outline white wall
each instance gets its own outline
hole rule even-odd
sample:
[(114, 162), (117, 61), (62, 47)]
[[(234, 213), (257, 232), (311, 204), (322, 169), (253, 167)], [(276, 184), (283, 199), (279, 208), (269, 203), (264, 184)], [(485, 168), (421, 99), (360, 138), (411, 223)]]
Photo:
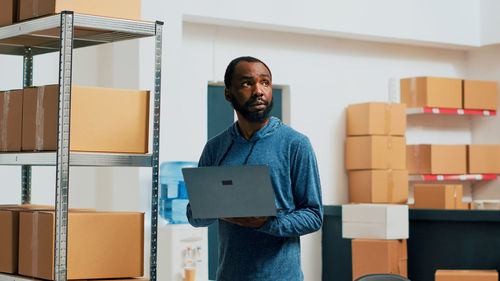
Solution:
[(381, 0), (377, 1), (361, 0), (341, 1), (343, 0), (324, 1), (320, 0), (304, 1), (297, 0), (253, 1), (251, 5), (243, 4), (239, 1), (223, 0), (191, 0), (183, 2), (183, 11), (185, 20), (204, 23), (244, 27), (253, 26), (260, 29), (297, 32), (327, 36), (369, 39), (379, 41), (402, 42), (414, 44), (447, 46), (451, 45), (466, 46), (478, 46), (480, 23), (479, 16), (480, 0), (461, 0), (421, 1), (415, 0), (404, 1), (392, 0)]

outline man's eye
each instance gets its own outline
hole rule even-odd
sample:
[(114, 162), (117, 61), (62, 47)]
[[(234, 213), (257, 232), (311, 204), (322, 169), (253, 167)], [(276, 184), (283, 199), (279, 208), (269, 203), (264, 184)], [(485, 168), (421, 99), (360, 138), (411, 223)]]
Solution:
[(270, 84), (270, 81), (266, 80), (262, 80), (264, 81), (262, 83), (267, 86), (271, 85)]
[(244, 82), (243, 83), (242, 81), (241, 86), (246, 87), (251, 85), (250, 82), (246, 81)]

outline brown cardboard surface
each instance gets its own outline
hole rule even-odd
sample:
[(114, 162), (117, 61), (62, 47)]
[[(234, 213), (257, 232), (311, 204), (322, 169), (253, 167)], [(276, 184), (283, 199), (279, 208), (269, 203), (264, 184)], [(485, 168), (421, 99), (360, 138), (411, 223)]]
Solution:
[(469, 209), (468, 203), (463, 202), (463, 189), (462, 185), (438, 184), (414, 184), (414, 208), (433, 209)]
[(468, 169), (468, 173), (487, 173), (500, 174), (500, 145), (468, 145), (467, 148)]
[(141, 0), (108, 0), (104, 1), (96, 0), (20, 0), (19, 20), (23, 20), (47, 15), (56, 14), (66, 10), (81, 14), (86, 14), (100, 16), (120, 18), (135, 20), (140, 20), (141, 16)]
[(463, 103), (462, 100), (462, 80), (454, 78), (422, 77), (416, 77), (412, 78), (400, 79), (400, 89), (401, 103), (405, 103), (407, 107), (429, 107), (452, 108), (462, 108)]
[(392, 103), (373, 102), (369, 103), (348, 105), (346, 112), (347, 127), (347, 136), (362, 135), (395, 135), (404, 136), (406, 129), (406, 107), (404, 104)]
[(18, 240), (18, 221), (19, 217), (17, 211), (5, 210), (0, 210), (0, 272), (12, 274), (17, 274)]
[(438, 269), (435, 273), (435, 281), (498, 281), (498, 274), (497, 270), (444, 270)]
[(57, 147), (58, 94), (58, 85), (48, 85), (50, 86), (38, 87), (29, 87), (24, 89), (23, 108), (22, 131), (22, 151), (55, 151)]
[(382, 240), (360, 239), (352, 239), (352, 262), (353, 280), (363, 275), (379, 273), (389, 273), (401, 275), (407, 278), (407, 251), (406, 240)]
[(400, 203), (405, 204), (408, 200), (408, 172), (405, 170), (361, 170), (359, 171), (349, 171), (349, 201), (352, 203)]
[(23, 90), (16, 90), (12, 91), (0, 92), (0, 152), (12, 152), (21, 151), (21, 136), (22, 114), (23, 94)]
[[(141, 277), (144, 272), (143, 264), (144, 260), (144, 213), (109, 212), (68, 212), (68, 256), (67, 275), (68, 279), (95, 279)], [(19, 242), (19, 274), (44, 279), (53, 280), (54, 225), (54, 212), (21, 212), (20, 217)]]
[(402, 170), (406, 169), (406, 158), (405, 148), (406, 141), (405, 137), (395, 136), (355, 136), (346, 138), (345, 164), (347, 170), (381, 169), (397, 169)]
[(498, 81), (490, 81), (468, 80), (463, 80), (463, 94), (464, 108), (467, 109), (498, 110)]
[(0, 207), (0, 272), (4, 273), (15, 274), (18, 272), (18, 241), (19, 219), (19, 212), (29, 209), (46, 209), (51, 208), (51, 206), (35, 205), (4, 205)]
[(409, 174), (465, 174), (467, 170), (466, 165), (466, 145), (408, 145), (406, 149), (406, 164)]
[(0, 0), (0, 8), (1, 6), (0, 13), (0, 27), (3, 26), (9, 25), (13, 23), (15, 19), (14, 9), (16, 0)]
[[(149, 91), (128, 90), (72, 86), (70, 144), (71, 151), (134, 153), (148, 153), (149, 107)], [(55, 150), (57, 145), (57, 106), (58, 86), (53, 84), (48, 86), (25, 89), (25, 98), (24, 102), (22, 151), (46, 151)]]

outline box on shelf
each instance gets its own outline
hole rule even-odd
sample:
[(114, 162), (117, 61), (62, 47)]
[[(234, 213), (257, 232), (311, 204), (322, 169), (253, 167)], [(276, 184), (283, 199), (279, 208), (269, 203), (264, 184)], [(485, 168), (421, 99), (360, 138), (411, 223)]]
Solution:
[(403, 204), (408, 201), (408, 170), (360, 170), (358, 171), (349, 171), (349, 201), (352, 203), (398, 203)]
[(395, 274), (407, 277), (407, 244), (405, 239), (399, 240), (380, 240), (358, 239), (353, 239), (351, 244), (352, 248), (352, 264), (353, 280), (368, 274), (386, 273)]
[(438, 269), (435, 273), (435, 281), (498, 281), (498, 270), (446, 270)]
[(500, 174), (500, 145), (468, 145), (467, 148), (468, 169), (468, 173), (475, 174), (475, 173), (484, 174)]
[(94, 0), (19, 0), (19, 11), (18, 18), (21, 20), (55, 14), (65, 11), (73, 11), (79, 14), (86, 14), (98, 16), (110, 17), (134, 20), (141, 20), (141, 0), (105, 0), (107, 1)]
[(467, 172), (466, 163), (466, 145), (432, 145), (407, 145), (406, 152), (406, 164), (409, 174), (464, 174)]
[[(143, 276), (144, 270), (144, 214), (127, 212), (68, 212), (67, 279), (95, 279), (139, 277)], [(54, 279), (53, 265), (54, 257), (54, 230), (55, 216), (54, 212), (21, 212), (19, 220), (19, 274), (32, 277), (50, 280)]]
[(345, 164), (347, 170), (383, 169), (397, 169), (402, 170), (406, 169), (406, 163), (405, 159), (406, 155), (405, 151), (406, 147), (406, 141), (405, 137), (397, 136), (355, 136), (346, 138), (346, 156)]
[(12, 24), (16, 21), (17, 6), (18, 0), (0, 0), (0, 7), (2, 7), (2, 9), (0, 9), (0, 27)]
[(433, 209), (458, 209), (465, 210), (469, 209), (469, 204), (463, 201), (463, 189), (462, 185), (444, 184), (414, 184), (414, 208)]
[(21, 150), (21, 136), (22, 114), (23, 94), (23, 90), (14, 90), (12, 91), (0, 92), (0, 152), (13, 152)]
[(374, 102), (370, 102), (371, 103), (355, 104), (349, 105), (346, 110), (347, 130), (347, 136), (364, 135), (395, 135), (404, 136), (406, 129), (406, 104)]
[(463, 96), (464, 108), (467, 109), (498, 110), (498, 81), (490, 81), (468, 80), (463, 80)]
[(408, 210), (408, 205), (379, 204), (347, 204), (342, 206), (342, 238), (384, 239), (407, 239), (409, 235)]
[(463, 105), (462, 100), (462, 80), (454, 78), (422, 77), (416, 77), (412, 78), (400, 79), (400, 91), (401, 103), (405, 103), (407, 107), (411, 108), (416, 107), (428, 107), (451, 108), (462, 108)]
[[(70, 147), (71, 151), (123, 153), (148, 153), (149, 91), (144, 91), (72, 86), (71, 98), (71, 110)], [(24, 88), (22, 146), (22, 151), (55, 151), (57, 146), (57, 131), (58, 85), (48, 85), (50, 86)]]
[(19, 212), (30, 209), (34, 210), (45, 209), (49, 209), (53, 208), (52, 206), (32, 205), (1, 205), (0, 210), (0, 272), (12, 274), (17, 274), (18, 270), (18, 244), (19, 216)]
[(500, 200), (496, 199), (488, 199), (486, 200), (475, 200), (472, 202), (471, 203), (471, 209), (484, 210), (500, 210)]

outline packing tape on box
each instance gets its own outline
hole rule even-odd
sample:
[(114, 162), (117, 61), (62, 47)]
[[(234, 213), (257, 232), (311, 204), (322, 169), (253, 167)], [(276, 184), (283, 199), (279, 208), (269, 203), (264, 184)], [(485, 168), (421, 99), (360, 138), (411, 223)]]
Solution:
[(38, 276), (38, 261), (39, 243), (38, 234), (39, 230), (38, 225), (39, 227), (38, 220), (38, 212), (34, 210), (33, 215), (32, 233), (31, 242), (32, 250), (31, 254), (32, 259), (31, 264), (32, 262), (32, 270), (31, 272), (33, 277)]
[(10, 91), (8, 91), (3, 93), (3, 103), (2, 114), (0, 124), (0, 128), (1, 132), (0, 137), (1, 138), (0, 143), (1, 151), (7, 151), (7, 132), (8, 126), (7, 128), (8, 122), (10, 98)]
[(392, 163), (391, 163), (393, 151), (392, 153), (393, 144), (392, 142), (392, 138), (389, 134), (389, 136), (387, 136), (387, 142), (386, 159), (387, 160), (386, 165), (386, 169), (388, 169), (392, 168)]
[(37, 103), (36, 112), (35, 137), (36, 141), (35, 146), (35, 150), (39, 151), (43, 150), (44, 128), (44, 108), (43, 108), (45, 92), (45, 87), (38, 87), (37, 90)]
[(422, 170), (420, 158), (421, 153), (420, 152), (420, 145), (414, 145), (413, 148), (413, 154), (415, 163), (415, 167), (417, 171), (415, 172), (418, 174), (422, 173)]
[(385, 108), (384, 125), (384, 133), (385, 135), (389, 135), (391, 131), (391, 119), (392, 103), (387, 103)]
[(413, 107), (417, 105), (417, 78), (415, 77), (411, 78), (410, 79), (410, 90), (411, 100), (411, 104)]
[(389, 202), (393, 202), (393, 195), (394, 181), (394, 177), (392, 169), (389, 169), (387, 172), (387, 201)]
[(33, 7), (32, 5), (33, 11), (33, 17), (38, 17), (39, 15), (39, 0), (32, 0), (33, 2), (32, 1)]

